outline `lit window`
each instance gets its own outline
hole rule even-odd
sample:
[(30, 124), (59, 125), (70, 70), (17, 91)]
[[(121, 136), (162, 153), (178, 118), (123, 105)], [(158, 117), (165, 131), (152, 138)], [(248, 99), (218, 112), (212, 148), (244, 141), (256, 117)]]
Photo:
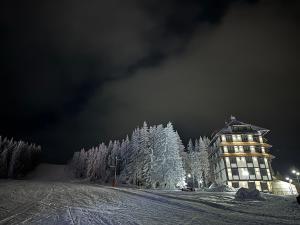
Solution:
[(228, 153), (228, 149), (227, 146), (224, 146), (223, 149), (224, 153)]
[(237, 135), (237, 141), (242, 141), (241, 135)]
[(234, 146), (234, 149), (235, 153), (238, 153), (238, 146)]
[(221, 136), (222, 142), (226, 142), (226, 136), (224, 135)]
[(254, 146), (250, 146), (250, 149), (251, 153), (255, 153), (255, 147)]
[(232, 138), (233, 142), (237, 141), (237, 139), (236, 135), (232, 135)]
[(253, 135), (248, 135), (248, 141), (251, 142), (253, 141)]
[(239, 146), (239, 152), (244, 152), (243, 147), (244, 146)]
[(265, 147), (261, 147), (262, 154), (263, 153), (265, 153)]
[(255, 172), (257, 179), (261, 179), (261, 174), (259, 168), (255, 168)]
[(263, 143), (263, 139), (261, 135), (260, 134), (259, 139), (260, 143)]

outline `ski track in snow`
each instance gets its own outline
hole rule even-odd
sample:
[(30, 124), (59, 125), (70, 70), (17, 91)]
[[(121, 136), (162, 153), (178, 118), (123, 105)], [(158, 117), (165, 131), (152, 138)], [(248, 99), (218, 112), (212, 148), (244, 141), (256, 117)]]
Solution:
[(144, 224), (216, 224), (220, 225), (227, 224), (300, 224), (300, 208), (293, 197), (280, 197), (267, 195), (267, 201), (235, 201), (233, 193), (214, 193), (194, 192), (168, 191), (149, 191), (129, 188), (114, 188), (106, 186), (76, 182), (21, 180), (16, 181), (10, 180), (0, 180), (0, 225), (5, 224), (17, 225), (22, 224), (29, 224), (56, 225), (69, 224), (73, 225), (82, 224), (101, 224), (105, 225), (116, 224), (131, 224), (133, 225)]

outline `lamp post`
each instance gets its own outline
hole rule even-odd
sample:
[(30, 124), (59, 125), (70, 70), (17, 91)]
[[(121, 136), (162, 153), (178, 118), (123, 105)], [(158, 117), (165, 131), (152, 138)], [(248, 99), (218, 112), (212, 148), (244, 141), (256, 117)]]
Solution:
[(192, 187), (194, 190), (194, 173), (192, 176), (189, 172), (188, 177), (189, 178), (193, 177), (192, 178)]
[(115, 158), (115, 165), (112, 165), (109, 167), (114, 168), (114, 176), (113, 187), (115, 187), (117, 183), (117, 171), (118, 161), (120, 161), (120, 160), (116, 155)]

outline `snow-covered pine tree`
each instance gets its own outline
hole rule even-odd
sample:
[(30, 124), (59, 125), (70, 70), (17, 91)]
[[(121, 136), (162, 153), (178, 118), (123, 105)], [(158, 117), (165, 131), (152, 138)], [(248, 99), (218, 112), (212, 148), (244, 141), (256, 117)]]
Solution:
[(83, 149), (82, 149), (79, 154), (78, 170), (78, 176), (82, 178), (86, 177), (87, 160), (87, 155), (85, 150)]
[(164, 152), (165, 150), (166, 134), (163, 125), (158, 125), (157, 127), (153, 128), (153, 134), (150, 136), (153, 136), (153, 143), (152, 141), (153, 149), (153, 161), (151, 173), (151, 179), (152, 185), (150, 186), (157, 188), (162, 188), (164, 183), (164, 177), (162, 172), (164, 161), (165, 163), (165, 156)]
[(126, 182), (126, 180), (128, 177), (128, 169), (127, 164), (129, 159), (130, 147), (130, 141), (128, 135), (127, 135), (125, 140), (122, 141), (120, 148), (120, 160), (119, 164), (120, 172), (120, 179), (122, 182)]
[(75, 152), (73, 155), (73, 157), (71, 161), (70, 166), (73, 172), (74, 172), (74, 176), (76, 177), (80, 177), (80, 169), (79, 165), (80, 159), (80, 152)]
[(203, 184), (204, 186), (208, 186), (210, 179), (210, 167), (208, 157), (208, 148), (207, 144), (208, 142), (206, 138), (199, 137), (199, 142), (200, 157), (201, 163), (200, 161), (202, 177)]
[(190, 159), (191, 173), (192, 179), (192, 183), (193, 187), (198, 187), (202, 180), (202, 169), (201, 165), (200, 152), (198, 151), (194, 151), (189, 153)]
[(127, 163), (126, 165), (125, 172), (127, 177), (125, 179), (126, 182), (132, 184), (137, 184), (137, 158), (139, 150), (139, 130), (137, 127), (133, 132), (131, 138), (130, 146), (128, 150), (128, 153), (126, 159)]
[(139, 158), (140, 162), (139, 162), (141, 170), (141, 178), (142, 186), (149, 187), (151, 187), (152, 183), (151, 178), (151, 170), (152, 164), (153, 154), (152, 150), (150, 146), (150, 135), (148, 126), (146, 122), (145, 123), (144, 121), (143, 126), (140, 130), (140, 149)]
[(92, 147), (91, 149), (86, 152), (87, 156), (86, 163), (87, 161), (86, 170), (86, 177), (90, 179), (91, 180), (93, 180), (95, 175), (94, 174), (95, 170), (94, 172), (94, 165), (95, 157), (97, 149), (97, 148)]
[(186, 177), (189, 166), (188, 155), (185, 149), (184, 144), (183, 144), (181, 139), (177, 131), (176, 130), (176, 134), (179, 147), (179, 154), (182, 160), (182, 163), (183, 169), (185, 173), (185, 177)]
[(187, 146), (187, 150), (188, 154), (189, 152), (193, 152), (194, 150), (194, 146), (192, 140), (193, 139), (189, 139), (189, 141)]
[(194, 152), (199, 152), (199, 142), (196, 138), (195, 140), (194, 148)]
[(1, 138), (0, 136), (0, 178), (7, 178), (8, 176), (9, 165), (11, 156), (16, 146), (16, 142), (13, 141), (13, 139), (9, 140), (6, 138)]
[(24, 165), (21, 164), (25, 163), (21, 160), (21, 154), (25, 147), (25, 143), (23, 141), (19, 141), (16, 145), (15, 148), (12, 153), (9, 165), (8, 176), (8, 177), (15, 178), (19, 176), (17, 175), (20, 175), (22, 169), (20, 168)]
[(97, 178), (98, 176), (100, 180), (105, 181), (107, 178), (106, 169), (107, 165), (107, 161), (106, 161), (108, 153), (108, 149), (106, 145), (103, 142), (99, 147), (99, 152), (97, 154), (97, 162), (99, 162), (96, 167), (97, 175), (98, 173)]
[(163, 187), (167, 189), (173, 189), (178, 185), (180, 185), (184, 183), (185, 177), (185, 171), (184, 173), (182, 162), (179, 151), (179, 146), (177, 137), (172, 124), (171, 125), (170, 121), (165, 129), (165, 133), (166, 137), (165, 142), (163, 154), (163, 158), (162, 173), (163, 173), (164, 183)]

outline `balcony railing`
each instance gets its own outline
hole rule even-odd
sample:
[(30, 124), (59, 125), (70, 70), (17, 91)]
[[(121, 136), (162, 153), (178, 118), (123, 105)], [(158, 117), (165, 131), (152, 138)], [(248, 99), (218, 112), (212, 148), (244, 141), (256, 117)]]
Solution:
[(250, 142), (244, 142), (238, 141), (230, 142), (226, 141), (228, 142), (221, 142), (219, 146), (261, 146), (267, 148), (273, 147), (270, 144), (257, 142), (256, 141)]
[(250, 153), (244, 153), (238, 152), (240, 153), (221, 153), (220, 156), (223, 157), (248, 157), (246, 156), (255, 157), (263, 157), (270, 158), (272, 159), (276, 157), (268, 153), (260, 153), (256, 152)]

